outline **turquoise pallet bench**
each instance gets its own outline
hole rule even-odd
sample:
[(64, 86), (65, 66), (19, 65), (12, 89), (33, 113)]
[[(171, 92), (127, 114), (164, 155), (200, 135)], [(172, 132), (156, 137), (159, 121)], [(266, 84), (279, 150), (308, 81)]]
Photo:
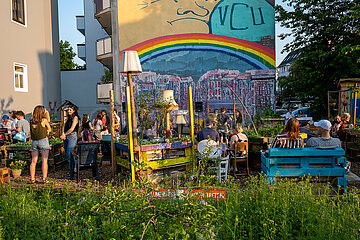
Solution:
[(261, 156), (262, 166), (262, 172), (264, 176), (266, 176), (270, 184), (274, 183), (276, 181), (276, 177), (299, 177), (303, 176), (322, 177), (327, 177), (332, 179), (337, 178), (337, 184), (345, 188), (347, 184), (347, 180), (345, 176), (346, 171), (345, 168), (346, 163), (345, 152), (342, 148), (338, 147), (338, 148), (331, 149), (301, 148), (294, 149), (278, 148), (270, 148), (268, 153), (262, 152)]

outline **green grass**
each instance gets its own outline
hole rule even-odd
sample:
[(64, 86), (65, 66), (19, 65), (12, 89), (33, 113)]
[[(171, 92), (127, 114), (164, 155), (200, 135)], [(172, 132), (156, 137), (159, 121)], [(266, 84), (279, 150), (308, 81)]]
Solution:
[(0, 188), (0, 238), (7, 239), (140, 239), (146, 226), (144, 239), (360, 239), (360, 219), (359, 214), (360, 204), (359, 191), (351, 190), (342, 195), (334, 194), (331, 187), (317, 188), (307, 181), (298, 182), (294, 181), (280, 181), (270, 192), (269, 187), (262, 178), (252, 178), (242, 189), (234, 182), (227, 183), (225, 188), (227, 192), (225, 200), (200, 199), (188, 196), (181, 199), (153, 200), (145, 196), (135, 195), (130, 187), (118, 188), (109, 186), (106, 190), (96, 191), (93, 185), (82, 191), (71, 191), (67, 188), (60, 190), (52, 189), (51, 184), (41, 189), (25, 186), (15, 189), (8, 187)]

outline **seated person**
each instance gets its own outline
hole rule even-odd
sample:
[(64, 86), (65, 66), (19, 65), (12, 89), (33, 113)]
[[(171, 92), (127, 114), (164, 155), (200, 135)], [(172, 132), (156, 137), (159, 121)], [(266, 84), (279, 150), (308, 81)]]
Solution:
[(304, 133), (307, 134), (307, 139), (303, 140), (305, 141), (305, 144), (309, 138), (310, 139), (312, 137), (316, 137), (319, 135), (315, 133), (310, 130), (310, 126), (308, 122), (303, 122), (299, 128), (300, 132), (300, 133)]
[(288, 121), (284, 130), (285, 134), (283, 134), (277, 135), (271, 146), (271, 148), (298, 148), (303, 147), (304, 143), (304, 142), (300, 135), (299, 130), (299, 123), (297, 119), (295, 118), (290, 118)]
[(230, 150), (234, 151), (234, 143), (241, 142), (249, 141), (246, 135), (242, 133), (243, 130), (241, 125), (240, 123), (236, 123), (233, 129), (233, 131), (234, 135), (231, 136), (230, 141)]
[(342, 116), (342, 120), (336, 127), (336, 131), (339, 131), (340, 129), (347, 128), (349, 126), (350, 122), (350, 114), (348, 113), (344, 113)]
[(220, 138), (219, 133), (213, 129), (212, 130), (213, 124), (213, 120), (209, 119), (206, 119), (205, 122), (205, 128), (202, 129), (197, 135), (197, 141), (199, 142), (203, 140), (207, 140), (209, 138), (213, 140), (219, 144)]
[(333, 138), (330, 136), (331, 124), (328, 120), (322, 120), (313, 124), (317, 127), (318, 134), (319, 132), (320, 137), (313, 137), (307, 141), (306, 146), (307, 147), (313, 147), (317, 148), (326, 149), (332, 148), (341, 147), (341, 143), (339, 139), (337, 138)]

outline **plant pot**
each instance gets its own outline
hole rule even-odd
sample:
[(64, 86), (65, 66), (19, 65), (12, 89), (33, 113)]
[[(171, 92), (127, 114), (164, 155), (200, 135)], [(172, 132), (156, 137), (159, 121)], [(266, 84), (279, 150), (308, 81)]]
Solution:
[(19, 169), (12, 169), (12, 174), (14, 178), (15, 179), (19, 178), (21, 174), (21, 171), (23, 170)]

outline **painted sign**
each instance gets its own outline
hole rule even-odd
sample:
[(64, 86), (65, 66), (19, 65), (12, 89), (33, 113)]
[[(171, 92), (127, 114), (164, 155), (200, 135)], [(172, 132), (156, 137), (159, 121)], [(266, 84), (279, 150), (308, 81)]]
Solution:
[(226, 190), (193, 190), (177, 189), (161, 189), (148, 192), (147, 189), (135, 189), (134, 192), (140, 194), (148, 194), (152, 197), (150, 198), (159, 199), (166, 199), (170, 198), (179, 199), (183, 199), (185, 196), (196, 197), (200, 199), (208, 198), (209, 199), (225, 199), (226, 194)]
[(148, 145), (142, 145), (141, 147), (141, 151), (150, 151), (155, 150), (168, 149), (172, 149), (183, 148), (190, 147), (192, 146), (192, 142), (176, 142), (172, 143), (164, 143)]
[[(138, 52), (144, 73), (137, 75), (134, 79), (134, 85), (138, 81), (134, 94), (154, 89), (159, 90), (165, 90), (170, 89), (174, 90), (175, 98), (182, 109), (186, 109), (187, 97), (184, 85), (189, 86), (197, 86), (208, 72), (227, 70), (232, 70), (244, 73), (249, 70), (269, 70), (274, 72), (275, 66), (275, 35), (274, 2), (270, 0), (136, 0), (132, 1), (118, 0), (119, 22), (119, 45), (121, 51), (134, 50)], [(242, 93), (253, 94), (255, 89), (242, 90)], [(230, 90), (223, 89), (221, 94), (227, 94), (231, 95)], [(274, 95), (270, 94), (266, 100), (271, 102)], [(223, 100), (216, 98), (217, 93), (210, 100)], [(121, 81), (123, 89), (125, 88), (125, 81)], [(143, 77), (142, 75), (151, 76), (150, 78)]]

